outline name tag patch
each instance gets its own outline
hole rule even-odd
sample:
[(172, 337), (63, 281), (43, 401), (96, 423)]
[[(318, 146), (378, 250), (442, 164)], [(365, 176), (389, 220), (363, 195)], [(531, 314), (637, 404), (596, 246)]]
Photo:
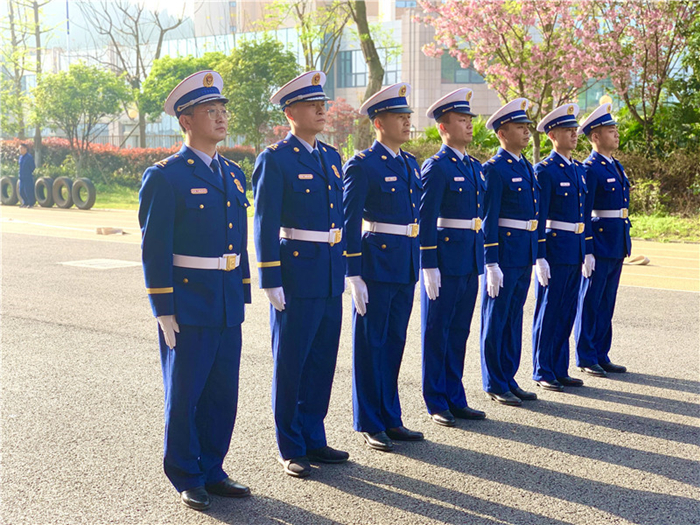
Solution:
[(454, 181), (458, 182), (462, 182), (466, 179), (463, 177), (454, 177)]
[(202, 194), (206, 194), (208, 193), (208, 189), (206, 188), (192, 188), (191, 190), (191, 194), (196, 194), (194, 195)]
[(560, 182), (560, 186), (563, 187), (569, 187), (571, 185), (570, 182)]
[(392, 182), (397, 181), (397, 177), (395, 176), (384, 177), (385, 182)]
[(608, 183), (613, 182), (615, 182), (615, 178), (608, 178), (607, 181)]
[(312, 174), (299, 174), (298, 177), (298, 179), (303, 180), (310, 180), (314, 178), (314, 175)]
[(523, 179), (520, 177), (515, 177), (517, 178), (512, 178), (512, 182), (522, 182)]

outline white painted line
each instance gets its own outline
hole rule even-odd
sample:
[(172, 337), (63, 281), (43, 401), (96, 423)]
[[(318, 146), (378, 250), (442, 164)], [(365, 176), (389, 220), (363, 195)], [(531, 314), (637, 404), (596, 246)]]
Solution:
[(58, 263), (60, 264), (68, 266), (89, 268), (102, 270), (109, 269), (125, 268), (130, 267), (141, 266), (141, 262), (136, 262), (123, 260), (109, 259), (88, 259), (90, 260), (71, 261)]
[(676, 292), (683, 292), (700, 294), (700, 291), (690, 290), (686, 290), (672, 289), (657, 287), (646, 286), (636, 285), (624, 285), (620, 284), (619, 286), (622, 288), (637, 288), (657, 290)]

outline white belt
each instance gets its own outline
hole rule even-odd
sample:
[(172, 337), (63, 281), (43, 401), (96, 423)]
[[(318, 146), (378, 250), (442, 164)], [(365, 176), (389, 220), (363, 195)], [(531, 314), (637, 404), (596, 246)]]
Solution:
[(476, 218), (469, 220), (461, 219), (457, 219), (443, 218), (439, 217), (437, 220), (437, 227), (442, 228), (467, 229), (473, 230), (477, 232), (481, 230), (482, 224), (482, 218)]
[(624, 219), (628, 218), (628, 208), (624, 208), (617, 210), (592, 210), (592, 217), (609, 218), (619, 218)]
[(538, 220), (527, 220), (529, 221), (500, 218), (499, 217), (498, 224), (499, 226), (522, 230), (533, 231), (537, 230), (538, 224)]
[(363, 230), (369, 232), (382, 233), (396, 235), (401, 235), (411, 237), (417, 237), (419, 233), (419, 224), (415, 223), (404, 225), (377, 222), (363, 221)]
[(332, 245), (339, 243), (342, 239), (342, 229), (332, 229), (329, 231), (315, 231), (281, 227), (280, 230), (280, 238), (292, 240), (297, 240), (320, 243), (328, 243)]
[(240, 264), (241, 254), (226, 254), (221, 257), (207, 257), (189, 256), (173, 254), (173, 265), (178, 267), (195, 269), (216, 270), (230, 271), (236, 269)]
[(578, 234), (584, 233), (584, 223), (574, 223), (566, 222), (551, 220), (546, 220), (546, 227), (548, 228), (571, 232)]

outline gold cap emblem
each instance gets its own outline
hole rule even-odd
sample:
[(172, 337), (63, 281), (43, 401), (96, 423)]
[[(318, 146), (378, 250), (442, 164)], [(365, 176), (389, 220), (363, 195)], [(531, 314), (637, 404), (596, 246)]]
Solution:
[(568, 115), (572, 115), (574, 113), (574, 109), (573, 105), (570, 105), (567, 110), (567, 113)]
[(403, 84), (399, 90), (398, 94), (400, 97), (404, 97), (406, 95), (407, 89), (405, 85), (404, 86)]
[(612, 105), (608, 104), (606, 110), (607, 113), (610, 113), (611, 111), (611, 106)]
[(472, 91), (468, 91), (466, 95), (466, 101), (470, 101), (470, 100), (472, 97), (472, 93), (473, 93)]
[(521, 109), (524, 110), (527, 108), (527, 101), (525, 100), (523, 100), (521, 104)]
[(320, 73), (316, 73), (312, 78), (312, 85), (315, 86), (319, 85), (321, 78), (321, 77)]
[(203, 83), (204, 87), (210, 87), (212, 86), (214, 82), (214, 78), (212, 74), (211, 73), (207, 73), (204, 77), (203, 79)]

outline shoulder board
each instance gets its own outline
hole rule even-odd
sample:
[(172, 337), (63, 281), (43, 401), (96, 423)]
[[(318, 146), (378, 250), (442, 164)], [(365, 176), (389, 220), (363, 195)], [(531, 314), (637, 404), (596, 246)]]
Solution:
[(239, 168), (240, 170), (240, 165), (236, 162), (223, 156), (219, 155), (223, 160), (225, 165), (227, 165), (231, 164)]
[(411, 153), (407, 151), (403, 150), (402, 151), (409, 157), (415, 159), (416, 157)]
[(547, 166), (548, 164), (547, 160), (543, 160), (545, 161), (542, 161), (542, 165)]
[(320, 145), (321, 145), (334, 150), (337, 151), (338, 151), (338, 149), (337, 147), (327, 143), (321, 142), (323, 141), (318, 141)]
[(279, 141), (268, 146), (267, 149), (269, 149), (273, 151), (276, 151), (284, 148), (288, 146), (289, 145), (289, 141), (285, 139)]
[(170, 163), (172, 163), (180, 159), (180, 154), (178, 153), (173, 155), (172, 155), (153, 164), (156, 166), (163, 168)]
[(481, 163), (480, 162), (480, 161), (474, 157), (470, 155), (469, 156), (469, 157), (472, 161), (477, 162)]
[(590, 160), (586, 160), (588, 161), (585, 161), (586, 164), (591, 165), (592, 165), (592, 161)]
[(492, 158), (487, 161), (487, 162), (491, 164), (495, 164), (496, 160), (497, 159)]

